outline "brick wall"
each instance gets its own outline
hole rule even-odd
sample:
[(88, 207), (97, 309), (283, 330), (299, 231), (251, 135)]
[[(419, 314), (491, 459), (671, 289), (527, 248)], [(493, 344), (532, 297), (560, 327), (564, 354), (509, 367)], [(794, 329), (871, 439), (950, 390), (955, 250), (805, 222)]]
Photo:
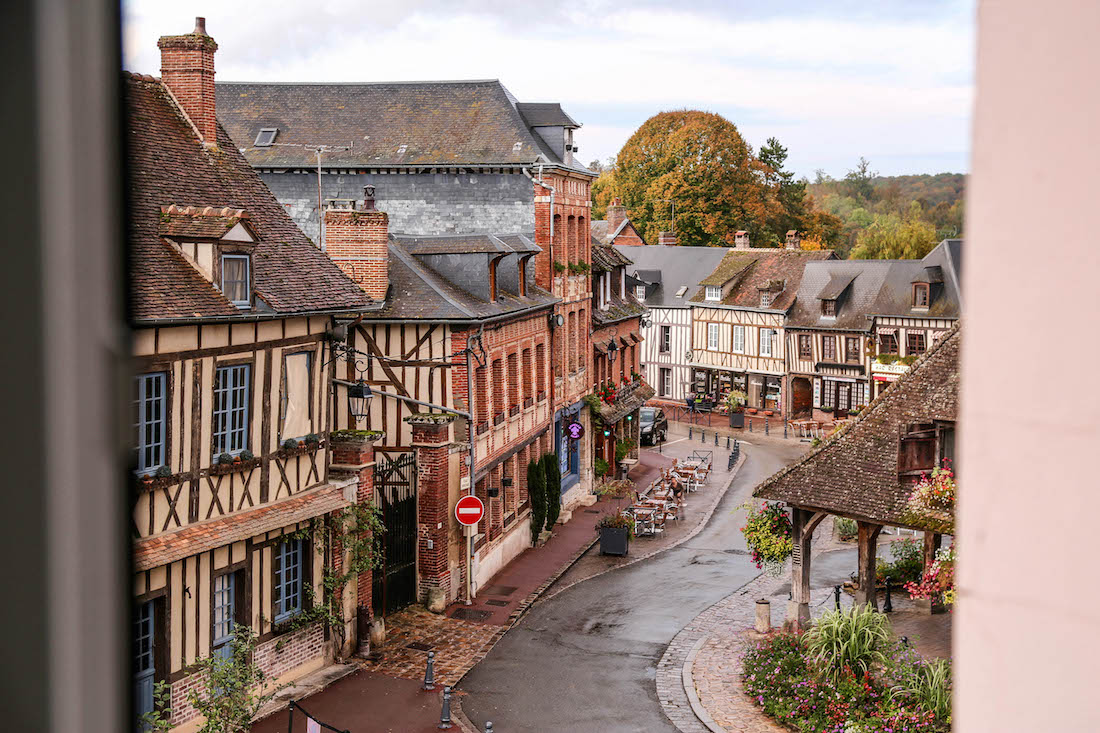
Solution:
[(326, 251), (329, 257), (371, 297), (377, 300), (385, 299), (388, 288), (388, 215), (382, 211), (370, 211), (335, 209), (329, 209), (325, 211)]
[(416, 450), (418, 501), (418, 571), (422, 600), (426, 600), (428, 589), (441, 589), (446, 603), (452, 601), (448, 545), (448, 534), (450, 522), (449, 485), (449, 465), (450, 447), (453, 442), (452, 424), (455, 416), (434, 415), (429, 417), (415, 415), (404, 418), (412, 426), (413, 436), (412, 443)]

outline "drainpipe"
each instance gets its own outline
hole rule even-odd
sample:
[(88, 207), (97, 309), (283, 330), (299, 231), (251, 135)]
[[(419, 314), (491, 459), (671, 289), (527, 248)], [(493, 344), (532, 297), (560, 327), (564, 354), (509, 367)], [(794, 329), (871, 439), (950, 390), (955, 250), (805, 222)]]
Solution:
[[(554, 210), (555, 189), (543, 181), (543, 164), (539, 163), (537, 184), (550, 191), (550, 237), (548, 248), (550, 262), (551, 288), (551, 294), (553, 289), (554, 273), (553, 265), (554, 261), (553, 241), (554, 237)], [(555, 379), (553, 368), (551, 367), (550, 392), (550, 408), (551, 428), (554, 421), (556, 398), (556, 392), (554, 384)], [(555, 334), (558, 328), (552, 327), (550, 331), (551, 365), (553, 367), (558, 352), (555, 346)], [(524, 168), (524, 174), (533, 181), (535, 180)], [(555, 453), (558, 436), (555, 435)], [(563, 385), (564, 383), (564, 367), (563, 369)]]
[[(470, 496), (475, 496), (476, 458), (475, 444), (476, 428), (475, 409), (473, 400), (474, 395), (471, 339), (468, 335), (466, 351), (467, 386), (468, 402), (467, 408), (469, 413), (468, 423), (469, 455), (469, 483), (468, 492)], [(466, 586), (467, 596), (466, 605), (471, 605), (474, 597), (473, 592), (472, 574), (474, 562), (473, 533), (469, 533), (467, 537), (467, 551), (466, 555), (467, 565), (467, 579)], [(481, 323), (477, 337), (480, 346), (485, 324)], [(486, 516), (486, 522), (490, 521), (488, 510)]]

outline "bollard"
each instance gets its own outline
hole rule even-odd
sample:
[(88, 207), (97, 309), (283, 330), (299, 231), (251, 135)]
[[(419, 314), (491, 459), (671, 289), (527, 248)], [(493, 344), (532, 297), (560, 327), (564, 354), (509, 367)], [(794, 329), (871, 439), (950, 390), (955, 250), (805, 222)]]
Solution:
[(765, 435), (769, 435), (769, 418), (765, 416)]
[(766, 634), (770, 632), (771, 628), (771, 623), (770, 602), (766, 599), (760, 599), (756, 601), (755, 631), (761, 634)]
[(424, 678), (423, 689), (427, 691), (431, 691), (435, 690), (434, 675), (434, 659), (435, 653), (429, 650), (428, 654), (425, 674)]
[(731, 440), (730, 436), (727, 436), (726, 449), (730, 451), (731, 445)]
[(901, 639), (903, 646), (908, 647), (909, 645), (909, 641), (907, 636), (902, 636)]
[(692, 426), (689, 425), (689, 434), (688, 436), (689, 440), (692, 439), (693, 435), (693, 430)]
[(444, 690), (441, 714), (438, 729), (448, 729), (452, 728), (450, 704), (451, 696), (451, 687), (444, 686)]
[(714, 439), (714, 445), (717, 447), (719, 444), (719, 437), (717, 433), (718, 432), (715, 432)]
[(883, 609), (883, 613), (891, 613), (893, 609), (891, 597), (891, 579), (888, 575), (885, 580), (885, 599)]
[(753, 431), (753, 422), (751, 418), (748, 418), (747, 420), (749, 428), (749, 432), (752, 433)]
[(700, 442), (704, 442), (705, 444), (705, 430), (702, 430), (700, 434)]
[(659, 441), (658, 444), (658, 449), (659, 453), (663, 453), (663, 442), (665, 441)]
[(485, 733), (493, 733), (494, 727), (493, 729), (493, 724), (491, 721), (487, 721), (486, 724), (485, 729)]
[(784, 425), (784, 433), (783, 435), (784, 439), (788, 439), (788, 425), (785, 420)]
[(841, 608), (840, 602), (841, 594), (841, 586), (839, 585), (834, 586), (835, 600), (835, 607), (838, 612)]

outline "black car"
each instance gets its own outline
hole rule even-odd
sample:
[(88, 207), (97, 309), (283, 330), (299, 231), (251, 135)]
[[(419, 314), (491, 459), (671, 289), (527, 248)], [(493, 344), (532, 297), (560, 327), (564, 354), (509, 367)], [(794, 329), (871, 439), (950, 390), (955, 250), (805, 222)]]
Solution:
[(667, 439), (668, 421), (661, 409), (653, 407), (642, 407), (640, 411), (640, 433), (641, 443), (654, 445)]

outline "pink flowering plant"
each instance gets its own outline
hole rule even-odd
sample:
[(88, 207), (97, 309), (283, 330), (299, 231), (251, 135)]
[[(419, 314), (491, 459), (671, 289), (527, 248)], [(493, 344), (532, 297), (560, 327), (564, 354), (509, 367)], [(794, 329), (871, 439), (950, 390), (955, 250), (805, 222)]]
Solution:
[(745, 525), (741, 529), (756, 567), (764, 570), (773, 576), (782, 572), (786, 562), (793, 552), (793, 530), (790, 518), (781, 504), (763, 502), (759, 509), (746, 505), (748, 512)]
[(954, 533), (954, 514), (956, 498), (956, 481), (950, 459), (944, 458), (942, 467), (937, 467), (929, 474), (923, 474), (913, 489), (908, 500), (905, 517), (913, 524), (946, 534)]
[(934, 561), (927, 565), (919, 581), (906, 583), (904, 587), (910, 594), (910, 598), (929, 600), (936, 602), (941, 602), (946, 606), (952, 606), (955, 601), (955, 588), (954, 584), (956, 553), (954, 545), (937, 551)]
[(866, 671), (857, 672), (845, 664), (838, 671), (828, 669), (807, 653), (805, 635), (789, 633), (776, 633), (748, 646), (742, 656), (742, 680), (744, 690), (764, 712), (786, 728), (803, 733), (939, 733), (950, 730), (950, 664), (943, 662), (926, 663), (911, 649), (893, 640), (882, 647), (882, 660)]

